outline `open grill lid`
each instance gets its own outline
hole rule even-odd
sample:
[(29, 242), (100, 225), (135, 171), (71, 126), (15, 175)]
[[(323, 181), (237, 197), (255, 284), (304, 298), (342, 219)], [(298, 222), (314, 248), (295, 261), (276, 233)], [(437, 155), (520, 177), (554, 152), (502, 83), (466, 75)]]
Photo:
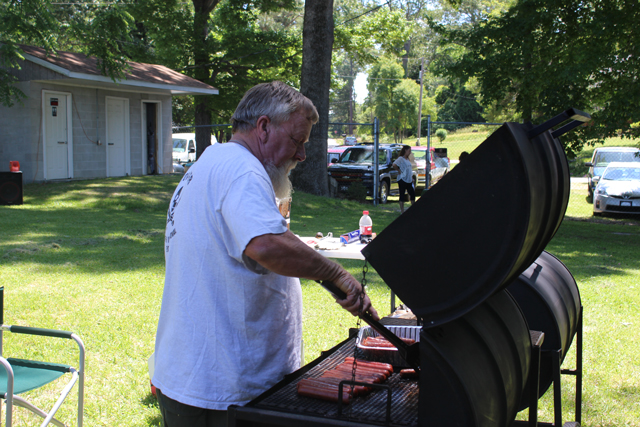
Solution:
[[(559, 227), (568, 204), (570, 181), (566, 156), (557, 137), (590, 118), (588, 114), (572, 109), (537, 127), (530, 124), (505, 123), (403, 214), (391, 224), (363, 249), (362, 253), (387, 284), (417, 316), (422, 317), (427, 328), (451, 321), (470, 311), (517, 277), (540, 255)], [(573, 120), (558, 131), (548, 130), (568, 119)]]

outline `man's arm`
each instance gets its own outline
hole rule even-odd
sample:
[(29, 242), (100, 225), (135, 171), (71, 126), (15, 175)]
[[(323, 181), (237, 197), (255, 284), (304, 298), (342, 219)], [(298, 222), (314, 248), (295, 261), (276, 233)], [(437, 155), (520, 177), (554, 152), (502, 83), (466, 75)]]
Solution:
[[(347, 294), (347, 299), (337, 301), (340, 305), (354, 315), (358, 315), (360, 307), (359, 295), (362, 287), (358, 281), (340, 265), (322, 256), (310, 248), (292, 233), (288, 231), (281, 234), (267, 234), (253, 238), (245, 249), (244, 254), (272, 272), (285, 276), (304, 278), (314, 280), (327, 280), (334, 283)], [(379, 319), (377, 312), (372, 306), (368, 296), (364, 296), (363, 311), (369, 311), (375, 319)]]

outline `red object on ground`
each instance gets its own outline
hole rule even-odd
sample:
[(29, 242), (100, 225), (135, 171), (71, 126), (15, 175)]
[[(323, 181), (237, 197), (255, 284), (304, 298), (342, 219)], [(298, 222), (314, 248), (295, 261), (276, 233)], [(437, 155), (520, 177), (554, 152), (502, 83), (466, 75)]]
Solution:
[(10, 172), (19, 172), (20, 170), (20, 163), (17, 161), (10, 161)]
[(156, 388), (152, 383), (150, 379), (150, 383), (151, 391), (152, 395), (157, 397), (156, 394)]

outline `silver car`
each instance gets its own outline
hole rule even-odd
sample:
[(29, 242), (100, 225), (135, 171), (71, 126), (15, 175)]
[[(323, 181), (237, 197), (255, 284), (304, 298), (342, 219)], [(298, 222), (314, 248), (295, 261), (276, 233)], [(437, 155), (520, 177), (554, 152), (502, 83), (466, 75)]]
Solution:
[(594, 151), (591, 161), (584, 164), (589, 167), (587, 175), (588, 179), (588, 196), (591, 198), (601, 176), (607, 166), (611, 162), (640, 162), (640, 149), (633, 147), (597, 147)]
[(611, 162), (604, 171), (594, 191), (593, 210), (593, 215), (599, 215), (605, 213), (640, 214), (640, 162)]

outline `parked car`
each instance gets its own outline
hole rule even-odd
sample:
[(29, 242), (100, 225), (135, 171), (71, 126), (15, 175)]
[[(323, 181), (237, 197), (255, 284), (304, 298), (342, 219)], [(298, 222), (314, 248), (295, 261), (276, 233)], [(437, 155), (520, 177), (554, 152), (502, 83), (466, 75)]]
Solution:
[(600, 147), (595, 149), (591, 161), (585, 163), (585, 166), (589, 166), (588, 175), (588, 192), (589, 198), (592, 198), (595, 189), (602, 174), (607, 166), (611, 162), (640, 162), (640, 149), (632, 147)]
[[(173, 163), (182, 164), (195, 161), (196, 159), (196, 144), (195, 133), (177, 133), (172, 135), (173, 143)], [(213, 134), (211, 137), (211, 144), (218, 143), (216, 138)]]
[(349, 146), (343, 145), (339, 146), (328, 146), (327, 156), (327, 160), (328, 166), (333, 163), (337, 162), (340, 156)]
[[(328, 175), (337, 181), (338, 192), (347, 192), (350, 186), (357, 182), (362, 183), (367, 191), (367, 195), (372, 196), (374, 180), (373, 164), (374, 146), (369, 144), (361, 144), (347, 148), (336, 163), (331, 164), (328, 168)], [(378, 153), (379, 171), (379, 203), (386, 203), (389, 195), (398, 194), (397, 171), (392, 168), (393, 161), (397, 160), (402, 145), (396, 144), (380, 144)], [(417, 181), (417, 167), (414, 161), (413, 176), (414, 185)]]
[(594, 215), (598, 215), (604, 213), (631, 213), (640, 214), (640, 162), (611, 162), (605, 169), (594, 191), (593, 210)]
[(344, 140), (344, 145), (356, 145), (357, 143), (357, 138), (354, 136), (346, 136)]
[(441, 155), (437, 153), (435, 148), (431, 146), (429, 153), (429, 158), (431, 165), (431, 169), (429, 175), (429, 180), (427, 184), (426, 166), (427, 158), (427, 146), (416, 146), (412, 148), (412, 153), (415, 159), (416, 164), (418, 168), (418, 174), (417, 183), (419, 187), (429, 188), (435, 184), (450, 171), (450, 160), (444, 153)]

